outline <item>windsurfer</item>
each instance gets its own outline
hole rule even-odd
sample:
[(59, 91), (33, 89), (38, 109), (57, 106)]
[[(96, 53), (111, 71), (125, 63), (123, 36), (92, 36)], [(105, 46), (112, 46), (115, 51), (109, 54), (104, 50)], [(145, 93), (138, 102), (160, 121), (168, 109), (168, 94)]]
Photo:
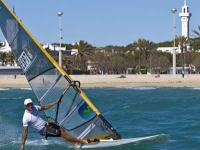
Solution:
[(71, 135), (65, 131), (64, 127), (58, 125), (54, 123), (48, 123), (42, 119), (39, 115), (39, 111), (41, 111), (46, 110), (51, 108), (58, 103), (59, 103), (59, 100), (57, 100), (51, 103), (45, 105), (39, 106), (35, 105), (34, 106), (32, 101), (29, 97), (28, 99), (25, 99), (24, 104), (25, 110), (23, 118), (23, 124), (22, 139), (21, 150), (24, 150), (24, 146), (27, 138), (28, 132), (28, 126), (30, 125), (37, 130), (42, 135), (48, 137), (46, 136), (55, 137), (61, 137), (67, 141), (71, 142), (73, 144), (85, 144), (88, 142), (85, 140), (81, 140)]

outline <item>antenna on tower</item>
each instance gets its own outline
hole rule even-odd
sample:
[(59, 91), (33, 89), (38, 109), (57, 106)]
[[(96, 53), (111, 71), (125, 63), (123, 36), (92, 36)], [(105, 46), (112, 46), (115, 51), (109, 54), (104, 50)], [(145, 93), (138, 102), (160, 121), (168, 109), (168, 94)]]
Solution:
[(187, 0), (184, 0), (184, 4), (186, 7), (187, 4)]
[(15, 11), (15, 6), (13, 6), (13, 13), (16, 14)]

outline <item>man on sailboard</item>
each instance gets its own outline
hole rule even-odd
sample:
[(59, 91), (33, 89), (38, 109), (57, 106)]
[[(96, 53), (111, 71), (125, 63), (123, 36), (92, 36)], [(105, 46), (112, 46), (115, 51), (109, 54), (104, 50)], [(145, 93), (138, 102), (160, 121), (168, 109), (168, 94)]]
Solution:
[(51, 108), (58, 103), (59, 103), (59, 100), (57, 100), (51, 103), (45, 105), (39, 106), (33, 105), (32, 99), (28, 98), (26, 100), (25, 98), (24, 104), (25, 110), (23, 118), (23, 124), (22, 139), (21, 150), (24, 150), (24, 146), (27, 138), (28, 132), (28, 126), (30, 125), (37, 130), (42, 135), (46, 137), (48, 136), (51, 137), (61, 137), (66, 140), (72, 143), (73, 144), (86, 144), (87, 142), (88, 141), (78, 139), (69, 134), (65, 131), (64, 127), (58, 125), (54, 123), (48, 123), (42, 119), (39, 115), (39, 111), (41, 111), (46, 110)]

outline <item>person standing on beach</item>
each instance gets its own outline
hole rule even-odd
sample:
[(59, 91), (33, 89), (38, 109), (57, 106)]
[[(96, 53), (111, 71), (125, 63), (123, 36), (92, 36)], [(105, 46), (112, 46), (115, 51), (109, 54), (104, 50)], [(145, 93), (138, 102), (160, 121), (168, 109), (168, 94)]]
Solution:
[(39, 111), (41, 111), (46, 110), (51, 108), (58, 103), (59, 103), (59, 100), (57, 100), (51, 103), (45, 105), (39, 106), (33, 105), (33, 103), (31, 99), (30, 98), (26, 98), (24, 102), (25, 111), (23, 117), (23, 126), (22, 137), (21, 150), (24, 150), (24, 146), (27, 138), (28, 132), (28, 128), (30, 124), (33, 128), (34, 128), (42, 135), (46, 137), (48, 136), (51, 137), (61, 137), (67, 141), (71, 142), (73, 144), (77, 144), (82, 145), (80, 144), (85, 144), (88, 142), (85, 140), (81, 140), (76, 138), (69, 134), (65, 131), (64, 127), (58, 125), (54, 123), (48, 123), (42, 119), (39, 115)]

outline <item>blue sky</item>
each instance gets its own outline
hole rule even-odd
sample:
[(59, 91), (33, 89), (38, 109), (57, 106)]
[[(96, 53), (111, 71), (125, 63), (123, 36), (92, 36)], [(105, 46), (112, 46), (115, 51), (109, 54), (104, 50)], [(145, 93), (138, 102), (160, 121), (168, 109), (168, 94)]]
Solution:
[[(57, 13), (60, 10), (64, 12), (63, 21), (63, 40), (67, 43), (73, 43), (80, 40), (85, 40), (96, 46), (103, 46), (111, 44), (114, 45), (126, 45), (131, 43), (139, 38), (145, 38), (155, 42), (159, 42), (172, 39), (172, 19), (171, 8), (175, 7), (179, 10), (176, 14), (177, 33), (179, 36), (181, 29), (180, 19), (177, 14), (180, 12), (184, 2), (184, 0), (5, 0), (8, 5), (12, 8), (15, 7), (16, 13), (26, 26), (41, 43), (46, 43), (59, 42), (58, 20)], [(200, 0), (188, 0), (188, 4), (192, 12), (192, 16), (190, 26), (190, 31), (196, 28), (200, 23), (200, 12), (199, 8), (200, 4)]]

